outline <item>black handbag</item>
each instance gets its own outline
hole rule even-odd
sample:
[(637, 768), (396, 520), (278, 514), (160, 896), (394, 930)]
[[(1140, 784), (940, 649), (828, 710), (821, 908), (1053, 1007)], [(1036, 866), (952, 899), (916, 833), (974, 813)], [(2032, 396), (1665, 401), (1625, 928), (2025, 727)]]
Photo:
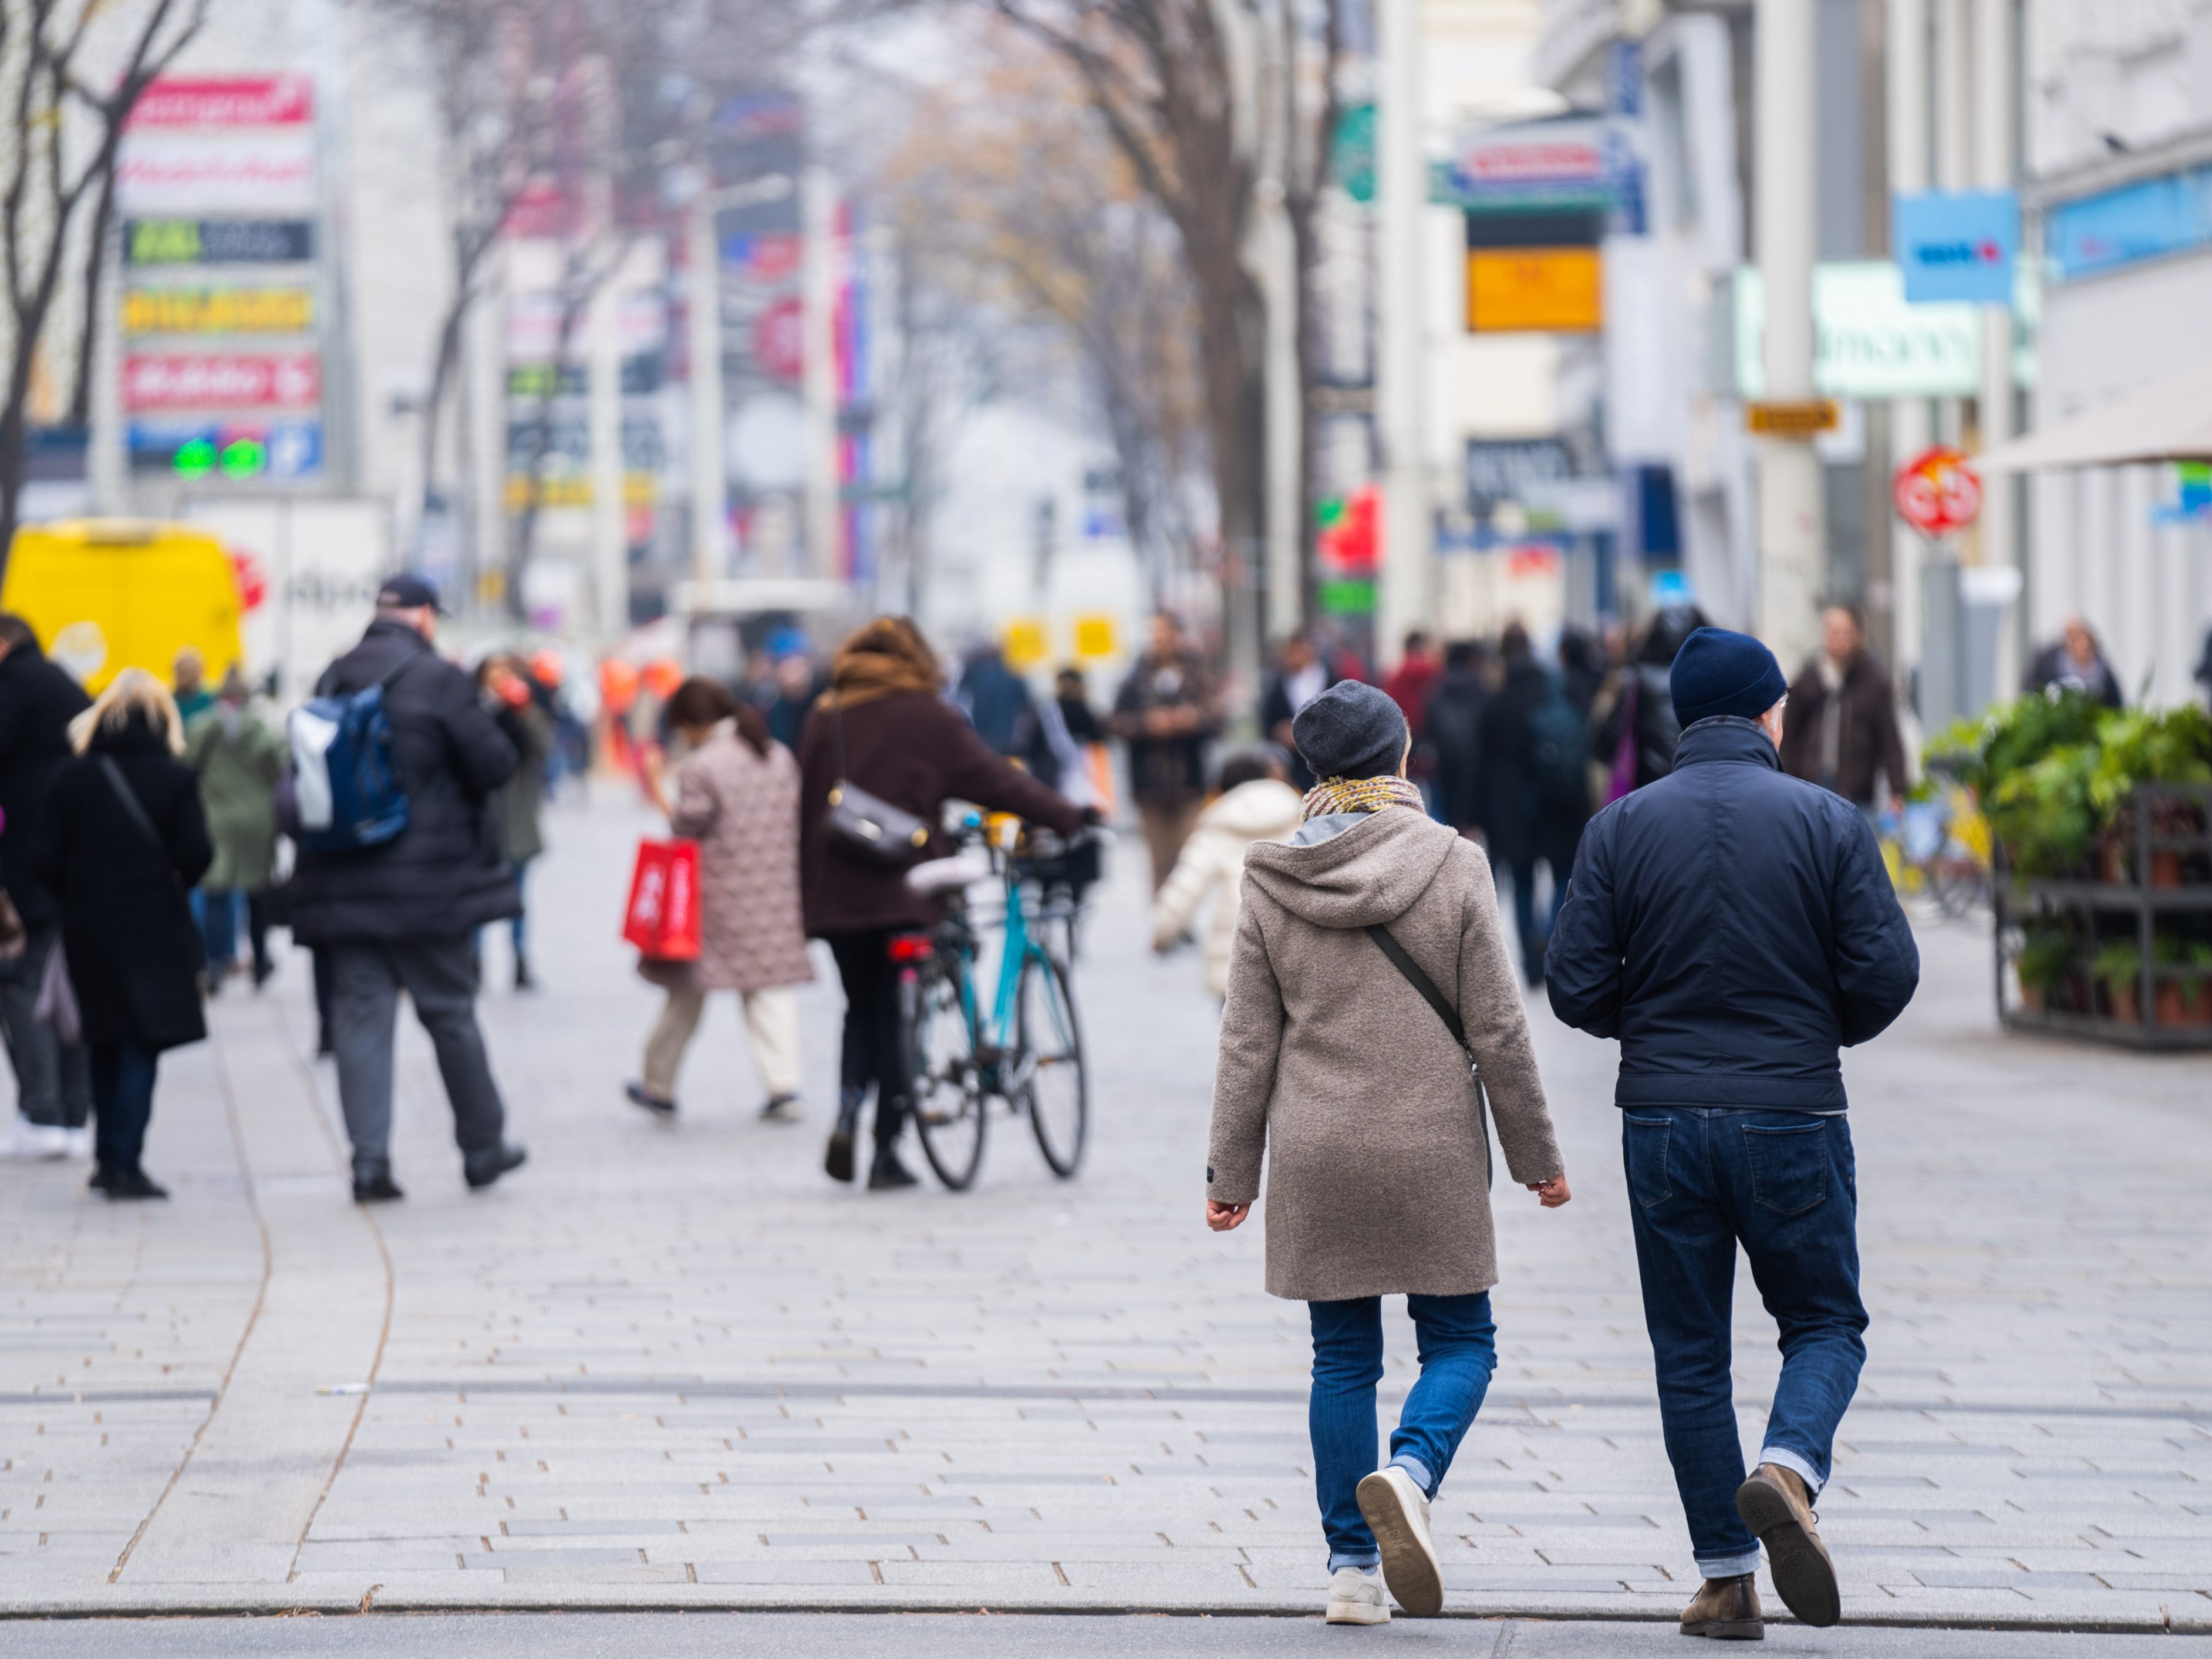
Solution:
[(915, 859), (926, 847), (931, 829), (925, 820), (895, 805), (853, 783), (846, 775), (842, 708), (833, 712), (837, 749), (836, 775), (829, 792), (826, 828), (830, 840), (855, 853), (887, 866), (903, 866)]
[(1494, 1164), (1492, 1157), (1486, 1106), (1486, 1095), (1473, 1052), (1468, 1043), (1463, 1023), (1456, 1010), (1389, 931), (1382, 924), (1372, 924), (1364, 929), (1404, 978), (1437, 1013), (1468, 1060), (1475, 1085), (1478, 1135), (1485, 1153), (1486, 1188), (1494, 1187)]

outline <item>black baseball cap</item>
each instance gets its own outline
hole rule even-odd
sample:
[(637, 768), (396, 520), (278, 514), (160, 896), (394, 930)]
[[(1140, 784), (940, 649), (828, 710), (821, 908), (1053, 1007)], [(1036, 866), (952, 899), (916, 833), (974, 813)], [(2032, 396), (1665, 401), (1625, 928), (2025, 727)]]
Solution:
[(428, 607), (441, 614), (447, 614), (441, 604), (438, 590), (432, 582), (412, 574), (404, 573), (386, 578), (378, 591), (374, 603), (379, 610), (402, 610)]

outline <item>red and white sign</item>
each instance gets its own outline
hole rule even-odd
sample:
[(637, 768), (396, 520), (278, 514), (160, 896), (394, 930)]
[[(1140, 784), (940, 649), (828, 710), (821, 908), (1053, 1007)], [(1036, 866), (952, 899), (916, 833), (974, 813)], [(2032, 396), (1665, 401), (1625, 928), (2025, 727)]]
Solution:
[(317, 207), (314, 133), (310, 126), (244, 129), (159, 128), (129, 137), (118, 159), (117, 198), (123, 213), (136, 217), (194, 216), (212, 213), (242, 213), (261, 217), (308, 216)]
[(240, 77), (164, 77), (151, 83), (135, 105), (126, 125), (131, 129), (300, 125), (313, 119), (313, 81), (304, 74)]
[(798, 298), (787, 297), (770, 305), (756, 318), (752, 331), (752, 351), (760, 368), (784, 380), (798, 380), (804, 375), (805, 337), (803, 304)]
[(313, 353), (259, 356), (236, 354), (131, 356), (124, 361), (122, 377), (123, 402), (127, 411), (270, 408), (313, 408), (320, 400), (319, 360)]
[(1899, 514), (1925, 536), (1940, 536), (1966, 527), (1978, 516), (1983, 496), (1982, 485), (1962, 452), (1940, 445), (1929, 449), (1899, 469), (1893, 478), (1893, 500)]

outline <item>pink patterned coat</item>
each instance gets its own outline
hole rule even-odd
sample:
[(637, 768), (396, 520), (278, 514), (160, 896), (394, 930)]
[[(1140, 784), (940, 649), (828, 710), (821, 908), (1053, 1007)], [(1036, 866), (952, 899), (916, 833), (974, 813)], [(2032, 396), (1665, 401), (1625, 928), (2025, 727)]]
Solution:
[(678, 767), (672, 826), (675, 834), (700, 842), (703, 948), (685, 978), (701, 989), (748, 991), (808, 981), (814, 977), (802, 925), (799, 859), (800, 773), (795, 759), (782, 744), (772, 743), (763, 758), (726, 725)]

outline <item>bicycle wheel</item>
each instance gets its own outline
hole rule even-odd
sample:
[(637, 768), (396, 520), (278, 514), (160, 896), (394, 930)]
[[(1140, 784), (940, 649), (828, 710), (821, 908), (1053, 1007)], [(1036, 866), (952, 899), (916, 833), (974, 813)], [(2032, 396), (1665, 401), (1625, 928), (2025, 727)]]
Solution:
[(1929, 860), (1926, 867), (1928, 886), (1942, 913), (1951, 920), (1962, 919), (1971, 915), (1985, 896), (1982, 873), (1971, 858), (1945, 849)]
[(944, 1186), (962, 1191), (972, 1183), (980, 1168), (988, 1121), (973, 1051), (972, 1033), (957, 971), (940, 958), (921, 968), (902, 988), (902, 1018), (908, 1058), (914, 1121), (925, 1156)]
[(1079, 1025), (1064, 964), (1047, 952), (1038, 951), (1023, 967), (1017, 1007), (1017, 1038), (1020, 1050), (1020, 1084), (1040, 1149), (1056, 1176), (1072, 1178), (1081, 1161), (1087, 1136), (1087, 1072)]

